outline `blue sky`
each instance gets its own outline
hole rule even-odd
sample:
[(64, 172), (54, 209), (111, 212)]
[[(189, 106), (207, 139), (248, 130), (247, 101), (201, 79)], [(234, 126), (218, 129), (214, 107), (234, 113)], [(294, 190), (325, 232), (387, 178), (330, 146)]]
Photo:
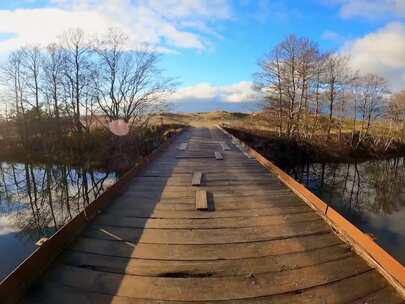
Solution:
[(161, 65), (169, 76), (177, 77), (180, 83), (178, 91), (171, 99), (178, 111), (209, 110), (220, 108), (234, 110), (250, 110), (255, 98), (251, 89), (252, 75), (257, 69), (257, 60), (267, 51), (290, 33), (309, 37), (318, 42), (322, 49), (332, 49), (350, 54), (354, 69), (381, 74), (388, 79), (393, 90), (399, 90), (405, 82), (405, 0), (303, 0), (299, 1), (263, 0), (177, 0), (99, 0), (22, 0), (14, 1), (0, 0), (0, 59), (5, 58), (8, 52), (23, 44), (39, 43), (45, 45), (56, 38), (59, 33), (70, 27), (81, 27), (89, 33), (95, 33), (111, 26), (123, 28), (132, 38), (130, 42), (134, 47), (142, 41), (155, 45), (162, 53)]

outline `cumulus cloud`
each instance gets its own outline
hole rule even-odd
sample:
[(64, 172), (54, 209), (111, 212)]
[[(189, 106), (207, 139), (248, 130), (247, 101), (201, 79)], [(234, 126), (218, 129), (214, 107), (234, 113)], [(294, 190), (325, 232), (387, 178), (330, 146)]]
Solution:
[(211, 21), (228, 19), (232, 15), (227, 0), (214, 0), (209, 2), (201, 0), (187, 1), (188, 0), (176, 1), (172, 0), (164, 1), (151, 0), (147, 1), (143, 0), (136, 1), (126, 0), (103, 0), (99, 1), (89, 0), (53, 0), (50, 6), (30, 9), (24, 8), (13, 10), (0, 10), (0, 33), (8, 33), (8, 39), (0, 40), (0, 52), (6, 52), (14, 49), (19, 46), (27, 44), (47, 44), (56, 39), (64, 31), (72, 27), (79, 27), (89, 34), (96, 34), (102, 32), (111, 27), (119, 28), (133, 39), (127, 43), (135, 48), (144, 42), (163, 49), (188, 48), (199, 50), (207, 49), (210, 44), (209, 39), (219, 37), (212, 25)]
[(405, 24), (394, 22), (387, 25), (376, 32), (370, 33), (361, 38), (350, 41), (344, 47), (343, 52), (350, 54), (353, 67), (363, 72), (375, 73), (384, 76), (390, 83), (393, 90), (405, 89)]
[(169, 99), (171, 102), (175, 102), (177, 103), (181, 102), (200, 101), (206, 101), (213, 100), (228, 103), (237, 103), (257, 101), (258, 99), (258, 95), (254, 90), (251, 82), (247, 81), (241, 81), (241, 82), (234, 84), (219, 86), (207, 83), (201, 83), (194, 86), (187, 87), (181, 88), (174, 93)]
[(405, 0), (323, 0), (324, 3), (331, 4), (335, 4), (340, 5), (340, 15), (345, 18), (362, 17), (370, 19), (379, 18), (385, 18), (394, 16), (399, 17), (405, 17)]

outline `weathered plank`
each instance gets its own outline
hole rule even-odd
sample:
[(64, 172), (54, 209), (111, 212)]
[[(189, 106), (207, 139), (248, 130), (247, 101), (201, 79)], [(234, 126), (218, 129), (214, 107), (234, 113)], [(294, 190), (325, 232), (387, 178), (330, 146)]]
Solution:
[[(204, 229), (191, 230), (187, 229), (146, 229), (105, 226), (93, 226), (83, 232), (83, 236), (99, 239), (125, 241), (141, 243), (172, 244), (224, 244), (246, 242), (252, 242), (274, 240), (298, 236), (302, 236), (325, 233), (331, 230), (329, 226), (321, 220), (304, 223), (296, 223), (288, 225), (278, 225), (250, 227), (236, 229), (232, 228)], [(202, 203), (199, 208), (204, 208), (200, 210), (206, 210), (205, 205)]]
[[(301, 290), (296, 293), (286, 293), (277, 295), (246, 299), (236, 299), (228, 301), (222, 301), (219, 303), (228, 304), (266, 304), (270, 303), (285, 304), (297, 303), (300, 304), (319, 304), (332, 303), (336, 304), (351, 303), (362, 304), (366, 303), (375, 304), (383, 303), (390, 304), (398, 304), (404, 301), (390, 287), (386, 287), (385, 282), (379, 279), (379, 274), (374, 271), (370, 271), (346, 279), (333, 282), (327, 285), (322, 285), (311, 288)], [(108, 304), (112, 303), (123, 304), (218, 304), (218, 301), (180, 301), (182, 302), (173, 301), (136, 299), (136, 298), (108, 295), (97, 292), (93, 293), (88, 293), (79, 289), (74, 288), (51, 282), (45, 282), (44, 288), (38, 291), (28, 303), (43, 304), (54, 304), (89, 303)]]
[[(46, 280), (77, 288), (90, 292), (98, 292), (102, 290), (104, 294), (123, 296), (144, 299), (180, 301), (196, 301), (227, 300), (259, 297), (291, 292), (334, 282), (370, 271), (370, 267), (356, 255), (334, 261), (292, 270), (288, 270), (275, 273), (260, 273), (249, 276), (207, 277), (185, 278), (179, 279), (175, 277), (150, 277), (126, 275), (95, 271), (87, 269), (62, 265), (56, 265), (54, 269), (47, 274)], [(226, 288), (218, 288), (218, 286), (226, 286)]]
[(208, 201), (207, 192), (203, 190), (199, 190), (195, 192), (195, 206), (197, 210), (208, 210)]
[(155, 218), (178, 219), (198, 219), (221, 218), (249, 217), (253, 217), (275, 215), (298, 214), (307, 213), (311, 209), (307, 206), (282, 207), (284, 206), (255, 209), (225, 210), (218, 210), (214, 212), (204, 213), (198, 212), (194, 210), (193, 211), (185, 210), (155, 210), (153, 205), (148, 209), (135, 208), (128, 207), (124, 209), (122, 208), (117, 209), (115, 208), (110, 208), (109, 214), (110, 214), (118, 218), (122, 217), (151, 219)]
[(202, 244), (195, 246), (191, 244), (163, 244), (141, 243), (134, 244), (129, 242), (121, 242), (81, 237), (76, 244), (73, 245), (73, 249), (85, 252), (107, 255), (126, 257), (149, 259), (166, 260), (210, 260), (233, 259), (240, 259), (252, 257), (287, 254), (310, 251), (320, 248), (341, 244), (341, 242), (334, 234), (329, 232), (329, 233), (267, 241), (243, 243), (217, 244)]
[[(169, 228), (176, 229), (194, 229), (235, 228), (278, 225), (292, 223), (303, 223), (319, 219), (319, 216), (313, 212), (304, 213), (281, 215), (275, 215), (251, 217), (240, 217), (218, 218), (193, 219), (187, 218), (176, 219), (158, 218), (152, 218), (145, 221), (145, 219), (133, 217), (125, 217), (118, 221), (117, 221), (115, 216), (111, 216), (110, 214), (97, 216), (99, 217), (93, 222), (98, 225), (122, 227), (143, 228), (158, 228), (165, 229)], [(194, 204), (189, 206), (195, 209)]]
[(165, 260), (139, 259), (119, 257), (108, 255), (102, 255), (77, 251), (68, 251), (59, 259), (59, 263), (77, 267), (89, 268), (93, 270), (100, 271), (143, 276), (162, 277), (169, 276), (174, 273), (183, 273), (190, 277), (198, 277), (208, 273), (210, 277), (220, 277), (255, 274), (270, 272), (277, 272), (311, 266), (340, 259), (355, 255), (347, 246), (341, 245), (337, 245), (319, 249), (308, 252), (303, 252), (281, 255), (274, 255), (233, 260), (188, 261), (180, 260)]

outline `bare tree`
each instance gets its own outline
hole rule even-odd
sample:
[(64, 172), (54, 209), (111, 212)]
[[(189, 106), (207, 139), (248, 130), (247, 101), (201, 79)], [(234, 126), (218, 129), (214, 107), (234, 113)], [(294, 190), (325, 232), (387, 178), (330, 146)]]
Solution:
[(325, 92), (326, 98), (328, 102), (329, 114), (328, 113), (329, 121), (327, 131), (327, 140), (329, 140), (331, 135), (331, 131), (334, 123), (335, 107), (338, 99), (343, 97), (346, 83), (347, 85), (349, 74), (348, 61), (347, 57), (332, 53), (327, 56), (325, 63), (325, 72), (323, 81), (325, 88)]
[(39, 118), (41, 109), (40, 106), (40, 78), (42, 59), (41, 49), (37, 46), (33, 46), (31, 47), (24, 47), (22, 50), (22, 62), (24, 70), (26, 82), (29, 94), (28, 96), (33, 98), (33, 102), (29, 102), (30, 106), (34, 108), (37, 118)]
[(374, 120), (383, 114), (384, 108), (387, 96), (389, 92), (387, 86), (386, 80), (382, 77), (372, 74), (367, 74), (359, 79), (361, 87), (359, 99), (360, 101), (359, 110), (362, 117), (361, 124), (361, 128), (359, 138), (359, 143), (365, 138), (369, 135), (370, 129)]
[(64, 79), (64, 53), (62, 49), (56, 44), (50, 44), (46, 49), (46, 54), (44, 57), (43, 69), (44, 71), (42, 80), (43, 84), (43, 90), (45, 93), (46, 99), (50, 101), (51, 106), (53, 110), (52, 112), (58, 122), (60, 115), (60, 111), (62, 107), (62, 103), (61, 102), (64, 97), (63, 83)]
[(158, 56), (153, 50), (146, 48), (135, 51), (126, 49), (126, 45), (127, 37), (119, 31), (114, 29), (110, 29), (107, 34), (97, 41), (94, 49), (98, 59), (98, 76), (95, 81), (96, 98), (99, 106), (110, 121), (118, 119), (133, 123), (139, 119), (158, 102), (167, 94), (171, 92), (173, 88), (173, 83), (171, 79), (163, 78), (161, 70), (157, 68)]
[(306, 125), (309, 118), (309, 112), (312, 99), (317, 96), (316, 93), (319, 88), (317, 84), (317, 77), (318, 65), (321, 57), (319, 49), (316, 43), (307, 38), (299, 38), (294, 35), (291, 35), (279, 44), (259, 62), (260, 73), (255, 74), (256, 87), (265, 93), (265, 97), (267, 101), (266, 106), (271, 108), (277, 111), (278, 115), (279, 134), (283, 133), (283, 120), (286, 120), (285, 127), (285, 132), (288, 136), (296, 134), (300, 136), (302, 120), (304, 125), (304, 135), (307, 136), (308, 130)]
[(280, 137), (283, 132), (283, 125), (285, 105), (285, 99), (283, 94), (282, 77), (282, 71), (281, 66), (282, 64), (280, 56), (280, 47), (276, 46), (273, 50), (264, 56), (258, 63), (261, 71), (255, 74), (255, 86), (258, 91), (262, 91), (264, 93), (265, 103), (265, 108), (277, 112), (278, 128), (278, 133)]
[(89, 43), (86, 39), (84, 33), (81, 29), (71, 29), (63, 34), (61, 38), (61, 44), (64, 51), (64, 73), (66, 81), (65, 84), (69, 93), (73, 115), (77, 132), (81, 133), (84, 127), (81, 121), (81, 110), (85, 105), (86, 100), (92, 94), (89, 91), (91, 87), (90, 84), (94, 75), (94, 65), (92, 65), (90, 47)]
[(2, 75), (2, 82), (6, 87), (11, 89), (12, 93), (14, 96), (14, 104), (15, 112), (17, 116), (21, 113), (23, 104), (24, 96), (25, 98), (26, 82), (23, 72), (23, 52), (20, 48), (19, 50), (14, 51), (10, 54), (6, 63), (1, 67)]
[(396, 131), (401, 138), (401, 139), (405, 139), (405, 91), (401, 91), (401, 92), (394, 94), (391, 98), (389, 102), (387, 110), (387, 114), (390, 120), (392, 120), (392, 121), (395, 126)]

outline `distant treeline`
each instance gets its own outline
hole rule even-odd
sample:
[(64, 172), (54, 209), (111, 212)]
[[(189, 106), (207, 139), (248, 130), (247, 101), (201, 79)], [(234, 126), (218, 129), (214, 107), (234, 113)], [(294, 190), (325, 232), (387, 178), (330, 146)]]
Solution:
[(255, 86), (264, 96), (264, 106), (271, 114), (276, 123), (276, 128), (279, 135), (308, 139), (316, 136), (328, 142), (333, 139), (350, 141), (353, 147), (357, 147), (364, 141), (373, 141), (377, 144), (385, 146), (387, 150), (393, 141), (405, 141), (405, 91), (393, 95), (388, 89), (387, 82), (383, 77), (373, 74), (364, 74), (359, 71), (353, 71), (350, 67), (350, 57), (334, 52), (322, 52), (317, 43), (307, 38), (301, 38), (294, 35), (290, 35), (278, 44), (259, 61), (259, 71), (255, 76)]

